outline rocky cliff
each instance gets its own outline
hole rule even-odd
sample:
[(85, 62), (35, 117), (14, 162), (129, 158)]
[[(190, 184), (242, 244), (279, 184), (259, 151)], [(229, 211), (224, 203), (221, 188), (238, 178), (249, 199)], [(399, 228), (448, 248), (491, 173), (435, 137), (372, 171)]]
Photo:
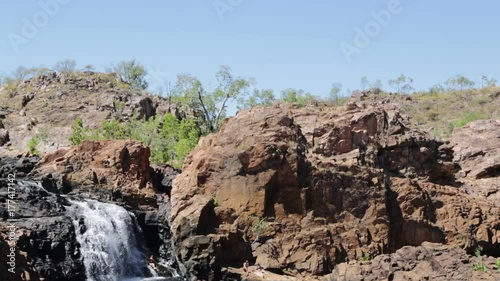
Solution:
[(41, 141), (37, 149), (44, 153), (71, 145), (69, 139), (72, 131), (71, 127), (75, 119), (79, 116), (84, 120), (84, 125), (93, 128), (98, 127), (102, 121), (114, 119), (126, 121), (132, 118), (146, 118), (167, 113), (171, 113), (178, 117), (194, 116), (198, 114), (193, 110), (180, 107), (164, 98), (138, 91), (122, 81), (114, 74), (87, 72), (65, 73), (52, 73), (40, 75), (24, 81), (19, 84), (13, 89), (8, 89), (0, 84), (0, 154), (7, 154), (9, 150), (26, 151), (29, 140), (37, 136)]
[[(146, 117), (163, 112), (182, 113), (164, 101), (125, 89), (112, 75), (88, 73), (77, 77), (53, 74), (37, 77), (23, 83), (7, 96), (5, 90), (0, 90), (2, 102), (9, 98), (8, 106), (0, 111), (5, 129), (0, 132), (1, 153), (12, 154), (9, 150), (24, 149), (26, 140), (49, 127), (58, 132), (42, 149), (48, 151), (42, 159), (25, 154), (0, 158), (0, 178), (15, 172), (18, 178), (29, 178), (40, 182), (40, 186), (19, 181), (20, 224), (16, 252), (19, 265), (16, 280), (23, 274), (33, 280), (81, 280), (85, 278), (78, 244), (75, 240), (75, 229), (65, 211), (69, 204), (64, 194), (76, 198), (91, 198), (120, 205), (136, 215), (149, 250), (178, 269), (180, 260), (192, 275), (204, 280), (264, 280), (253, 273), (247, 276), (240, 267), (247, 259), (253, 271), (258, 263), (266, 269), (266, 280), (382, 280), (391, 276), (392, 280), (427, 278), (433, 280), (499, 280), (498, 271), (494, 270), (494, 257), (500, 257), (499, 152), (500, 123), (496, 120), (476, 121), (456, 130), (450, 142), (435, 140), (419, 129), (392, 102), (352, 102), (342, 108), (319, 105), (304, 107), (282, 104), (245, 110), (226, 120), (220, 132), (203, 138), (187, 158), (181, 173), (169, 166), (154, 166), (149, 163), (150, 150), (142, 144), (131, 141), (84, 141), (80, 146), (66, 147), (71, 124), (76, 116), (83, 116), (90, 127), (107, 118), (126, 119), (141, 113)], [(7, 183), (1, 180), (1, 214), (6, 219)], [(1, 222), (0, 248), (7, 249), (7, 224)], [(473, 269), (473, 263), (482, 263), (489, 271), (484, 272)], [(484, 257), (472, 257), (473, 252), (481, 248)], [(0, 272), (6, 272), (3, 256), (0, 260)]]
[[(426, 241), (462, 247), (470, 252), (482, 246), (485, 253), (498, 257), (500, 253), (500, 231), (499, 208), (492, 200), (469, 193), (460, 175), (469, 158), (457, 159), (450, 144), (434, 140), (418, 129), (391, 103), (375, 106), (351, 103), (341, 109), (323, 106), (297, 108), (281, 104), (271, 108), (259, 107), (239, 112), (236, 117), (227, 120), (219, 133), (203, 138), (185, 162), (181, 173), (174, 181), (171, 200), (172, 208), (171, 225), (178, 254), (194, 275), (205, 279), (208, 273), (216, 276), (220, 267), (240, 267), (245, 260), (260, 264), (269, 271), (309, 279), (328, 274), (340, 263), (394, 252), (405, 246), (417, 246)], [(494, 161), (480, 169), (491, 171), (497, 169)], [(492, 185), (490, 195), (498, 192), (499, 187)], [(488, 172), (496, 181), (499, 173)], [(459, 143), (467, 139), (457, 137)]]
[[(168, 166), (151, 166), (149, 162), (149, 149), (141, 144), (133, 141), (85, 141), (80, 145), (47, 153), (40, 161), (27, 157), (0, 161), (1, 167), (5, 174), (12, 174), (16, 171), (15, 197), (16, 239), (16, 275), (8, 273), (6, 263), (2, 262), (0, 270), (7, 281), (14, 276), (20, 281), (22, 275), (29, 280), (63, 280), (85, 280), (85, 273), (79, 244), (76, 239), (73, 215), (67, 212), (70, 204), (67, 198), (94, 199), (119, 205), (134, 213), (142, 229), (143, 239), (150, 252), (169, 262), (172, 269), (179, 267), (172, 252), (168, 215), (170, 210), (169, 199), (172, 179), (177, 174), (176, 170)], [(0, 212), (4, 221), (0, 221), (0, 248), (7, 249), (13, 245), (6, 242), (10, 233), (6, 219), (10, 218), (7, 201), (8, 197), (7, 182), (4, 177), (0, 182), (0, 192), (1, 196)], [(31, 181), (21, 181), (27, 178)]]

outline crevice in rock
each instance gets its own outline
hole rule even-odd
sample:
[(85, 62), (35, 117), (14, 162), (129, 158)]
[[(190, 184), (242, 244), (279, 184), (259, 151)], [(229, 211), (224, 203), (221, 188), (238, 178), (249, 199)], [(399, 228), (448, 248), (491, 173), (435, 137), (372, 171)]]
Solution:
[(214, 206), (215, 208), (214, 201), (210, 200), (203, 208), (201, 211), (198, 222), (204, 222), (202, 223), (198, 223), (197, 229), (196, 230), (196, 234), (199, 235), (207, 235), (211, 233), (216, 233), (216, 229), (220, 226), (219, 225), (218, 219), (214, 211)]
[(278, 186), (277, 182), (278, 174), (277, 171), (272, 177), (270, 181), (266, 184), (265, 189), (264, 215), (266, 217), (275, 217), (275, 210), (274, 205), (277, 200), (278, 194)]
[(400, 240), (400, 235), (402, 232), (402, 222), (403, 218), (401, 209), (397, 201), (397, 193), (391, 189), (391, 184), (390, 177), (387, 173), (384, 178), (386, 191), (386, 206), (387, 214), (389, 222), (388, 249), (384, 249), (384, 252), (389, 251), (387, 252), (391, 253), (395, 252), (400, 246), (402, 244)]
[(123, 149), (120, 154), (120, 158), (122, 167), (122, 172), (125, 173), (129, 171), (130, 169), (131, 163), (131, 158), (129, 152), (127, 148), (123, 148)]
[(500, 177), (500, 164), (497, 164), (486, 168), (485, 170), (481, 172), (476, 175), (476, 179), (491, 178), (496, 177)]

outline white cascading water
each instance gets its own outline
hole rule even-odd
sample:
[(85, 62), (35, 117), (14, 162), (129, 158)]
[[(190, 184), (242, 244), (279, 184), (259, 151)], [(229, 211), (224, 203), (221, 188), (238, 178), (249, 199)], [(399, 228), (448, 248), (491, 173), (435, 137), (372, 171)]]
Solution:
[[(75, 218), (73, 222), (77, 233), (77, 240), (81, 246), (80, 250), (82, 255), (88, 281), (121, 281), (129, 279), (134, 280), (141, 280), (141, 277), (147, 277), (153, 275), (147, 268), (146, 256), (141, 245), (139, 243), (136, 234), (139, 230), (135, 221), (135, 217), (120, 206), (89, 200), (81, 202), (71, 200), (73, 207)], [(83, 224), (84, 229), (81, 228)]]

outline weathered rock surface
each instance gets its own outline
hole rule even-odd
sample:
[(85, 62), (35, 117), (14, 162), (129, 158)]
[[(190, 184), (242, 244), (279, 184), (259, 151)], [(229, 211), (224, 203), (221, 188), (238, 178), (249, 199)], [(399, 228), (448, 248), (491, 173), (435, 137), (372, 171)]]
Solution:
[(34, 168), (38, 163), (41, 158), (35, 155), (23, 154), (14, 155), (1, 157), (0, 158), (0, 182), (2, 178), (7, 178), (9, 174), (13, 175), (17, 178), (25, 178)]
[[(15, 158), (3, 158), (0, 162), (4, 176), (0, 176), (0, 212), (3, 217), (1, 234), (7, 235), (8, 203), (7, 176), (14, 174), (18, 177), (24, 177), (30, 172), (30, 177), (40, 181), (40, 185), (46, 188), (48, 192), (32, 183), (19, 182), (15, 194), (17, 226), (17, 237), (22, 237), (16, 244), (18, 267), (18, 278), (25, 271), (25, 276), (40, 276), (48, 280), (85, 280), (83, 266), (75, 236), (72, 218), (65, 212), (68, 202), (61, 194), (82, 198), (92, 198), (121, 205), (134, 212), (143, 231), (145, 242), (150, 251), (166, 261), (170, 261), (170, 267), (175, 268), (179, 266), (172, 251), (170, 230), (168, 221), (170, 208), (169, 199), (172, 180), (178, 172), (167, 165), (152, 168), (149, 163), (149, 149), (140, 143), (129, 141), (105, 141), (99, 142), (85, 141), (81, 145), (47, 154), (31, 172), (39, 158), (22, 155)], [(0, 241), (1, 247), (7, 247), (7, 243)], [(34, 277), (30, 280), (39, 280)]]
[(178, 256), (184, 261), (191, 272), (201, 278), (212, 278), (217, 275), (217, 267), (240, 267), (245, 260), (258, 263), (268, 270), (308, 279), (330, 273), (336, 264), (366, 255), (374, 256), (395, 251), (406, 245), (418, 246), (425, 241), (462, 246), (469, 250), (481, 244), (490, 255), (499, 255), (500, 235), (499, 208), (489, 201), (461, 191), (455, 175), (460, 167), (453, 160), (453, 151), (450, 145), (428, 138), (426, 134), (416, 129), (407, 117), (401, 115), (394, 104), (385, 104), (375, 107), (351, 103), (341, 109), (321, 106), (301, 108), (280, 105), (270, 108), (259, 107), (239, 112), (236, 117), (227, 120), (219, 133), (203, 138), (184, 163), (183, 171), (174, 181), (172, 193), (172, 228)]
[[(0, 268), (0, 275), (3, 280), (39, 280), (42, 276), (46, 281), (85, 280), (85, 272), (81, 258), (78, 244), (75, 238), (75, 231), (72, 221), (65, 213), (66, 208), (69, 204), (65, 198), (47, 192), (32, 182), (20, 182), (14, 181), (15, 185), (10, 185), (14, 189), (14, 193), (9, 193), (4, 181), (0, 189), (0, 213), (2, 217), (0, 221), (0, 246), (2, 253)], [(8, 272), (9, 266), (5, 259), (11, 247), (15, 248), (15, 274)], [(14, 198), (8, 195), (15, 194)]]
[(458, 162), (462, 168), (458, 176), (459, 180), (463, 182), (463, 188), (465, 191), (475, 195), (485, 197), (500, 207), (500, 120), (478, 120), (470, 123), (463, 127), (455, 129), (451, 142), (454, 146), (454, 160)]
[(140, 143), (132, 141), (83, 141), (80, 145), (46, 154), (35, 169), (30, 175), (32, 179), (41, 181), (44, 188), (51, 192), (66, 194), (77, 194), (89, 198), (114, 201), (120, 200), (132, 207), (139, 210), (139, 206), (156, 206), (155, 189), (155, 173), (149, 162), (150, 150)]
[[(369, 261), (358, 261), (346, 263), (342, 263), (336, 266), (333, 273), (321, 279), (325, 281), (330, 280), (350, 280), (379, 281), (385, 280), (402, 281), (409, 280), (458, 281), (481, 280), (489, 280), (493, 281), (500, 280), (500, 271), (494, 268), (495, 262), (495, 258), (475, 257), (468, 256), (465, 251), (460, 248), (425, 242), (419, 247), (406, 246), (398, 250), (392, 254), (384, 254), (376, 257)], [(487, 268), (487, 272), (473, 269), (473, 264), (482, 264)]]
[(84, 125), (93, 128), (99, 127), (102, 121), (111, 119), (126, 120), (133, 118), (146, 118), (167, 113), (171, 113), (178, 117), (195, 116), (200, 114), (192, 109), (182, 108), (162, 97), (149, 95), (134, 89), (122, 81), (114, 74), (88, 72), (68, 73), (62, 73), (56, 74), (55, 72), (37, 76), (22, 82), (13, 90), (8, 91), (4, 87), (0, 87), (0, 117), (2, 125), (0, 127), (0, 155), (7, 153), (2, 149), (2, 145), (10, 140), (10, 148), (19, 151), (26, 151), (29, 140), (34, 137), (38, 137), (40, 141), (37, 149), (43, 153), (70, 146), (69, 138), (72, 132), (71, 127), (78, 115), (84, 120)]

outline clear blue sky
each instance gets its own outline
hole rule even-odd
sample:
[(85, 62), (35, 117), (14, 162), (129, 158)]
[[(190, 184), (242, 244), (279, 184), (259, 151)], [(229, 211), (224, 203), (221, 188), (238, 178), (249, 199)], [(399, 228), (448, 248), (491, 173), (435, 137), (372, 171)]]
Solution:
[[(75, 59), (80, 67), (90, 63), (100, 70), (117, 61), (135, 58), (162, 77), (174, 81), (177, 73), (189, 72), (200, 78), (209, 88), (215, 86), (214, 75), (220, 64), (229, 65), (236, 76), (255, 77), (259, 88), (271, 88), (278, 94), (284, 88), (301, 88), (318, 96), (326, 96), (332, 83), (341, 82), (346, 90), (360, 88), (360, 78), (366, 76), (372, 81), (380, 78), (388, 89), (386, 81), (403, 73), (414, 78), (416, 89), (425, 89), (460, 72), (479, 83), (481, 74), (485, 73), (500, 80), (500, 39), (498, 35), (500, 2), (492, 0), (480, 1), (391, 0), (343, 1), (319, 0), (314, 1), (282, 0), (210, 0), (142, 1), (52, 0), (26, 1), (11, 0), (0, 2), (0, 73), (9, 73), (19, 65), (52, 67), (58, 60)], [(390, 21), (382, 22), (379, 30), (373, 29), (370, 41), (347, 61), (340, 47), (343, 42), (354, 46), (355, 28), (364, 29), (376, 20), (372, 13), (387, 10), (393, 1), (399, 2), (396, 13), (393, 9)], [(24, 18), (40, 26), (35, 34), (27, 33), (32, 39), (23, 35)], [(56, 12), (47, 15), (40, 3), (60, 3)], [(17, 44), (18, 53), (11, 42), (13, 33), (27, 40)], [(230, 9), (217, 11), (215, 5), (223, 9), (225, 4)]]

